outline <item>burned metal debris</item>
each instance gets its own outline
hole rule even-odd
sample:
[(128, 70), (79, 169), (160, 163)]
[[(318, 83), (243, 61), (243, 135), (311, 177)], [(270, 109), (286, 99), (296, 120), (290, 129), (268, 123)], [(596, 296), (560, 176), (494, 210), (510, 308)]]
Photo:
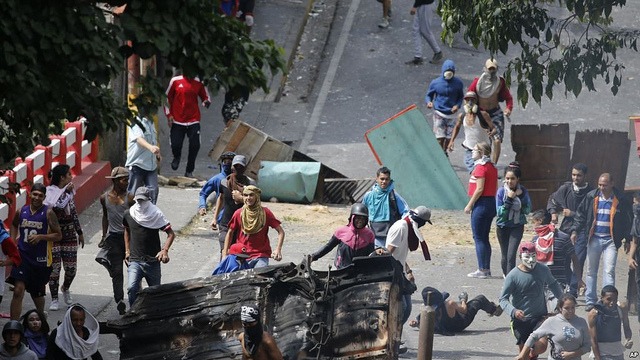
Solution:
[(242, 359), (242, 352), (237, 336), (242, 330), (239, 316), (241, 305), (255, 303), (261, 308), (264, 326), (273, 336), (286, 359), (397, 359), (397, 347), (400, 334), (399, 316), (403, 274), (401, 265), (389, 256), (355, 258), (354, 265), (337, 271), (312, 271), (307, 260), (297, 265), (291, 263), (150, 287), (142, 291), (133, 307), (123, 318), (107, 322), (107, 331), (116, 333), (120, 338), (121, 359)]

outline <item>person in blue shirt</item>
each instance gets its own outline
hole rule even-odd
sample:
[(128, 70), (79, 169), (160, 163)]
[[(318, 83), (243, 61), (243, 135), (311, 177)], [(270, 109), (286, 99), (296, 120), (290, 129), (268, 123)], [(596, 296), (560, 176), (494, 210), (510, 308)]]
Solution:
[(442, 75), (431, 81), (425, 97), (426, 108), (433, 109), (433, 131), (442, 149), (446, 154), (457, 118), (457, 112), (462, 106), (464, 95), (464, 86), (462, 80), (455, 76), (456, 69), (453, 61), (448, 59), (443, 62), (442, 69)]
[(389, 168), (383, 166), (377, 170), (376, 177), (376, 181), (371, 190), (365, 194), (362, 202), (368, 207), (369, 221), (369, 225), (375, 236), (375, 248), (386, 248), (386, 239), (388, 230), (396, 221), (401, 219), (405, 215), (409, 213), (409, 207), (406, 201), (394, 190), (395, 186), (391, 176), (391, 172)]
[[(231, 174), (232, 170), (231, 162), (236, 154), (230, 151), (227, 151), (222, 154), (219, 159), (220, 163), (220, 172), (209, 179), (202, 188), (199, 194), (199, 208), (198, 212), (201, 217), (207, 214), (207, 199), (214, 191), (216, 194), (216, 199), (220, 194), (220, 185), (221, 181)], [(222, 208), (218, 217), (221, 218), (224, 210)]]

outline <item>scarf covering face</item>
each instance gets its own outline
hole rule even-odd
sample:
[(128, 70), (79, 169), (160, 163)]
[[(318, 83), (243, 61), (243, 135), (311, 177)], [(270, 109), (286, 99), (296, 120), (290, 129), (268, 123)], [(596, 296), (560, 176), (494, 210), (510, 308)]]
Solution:
[(42, 333), (38, 333), (34, 332), (27, 328), (25, 331), (24, 336), (27, 341), (29, 349), (36, 353), (39, 359), (43, 359), (46, 355), (47, 343), (47, 338), (46, 334)]
[(500, 77), (496, 75), (492, 79), (491, 75), (488, 71), (484, 71), (482, 75), (479, 77), (476, 88), (476, 92), (478, 96), (484, 98), (488, 98), (494, 95), (498, 90), (500, 83)]
[(58, 326), (55, 341), (56, 345), (71, 359), (84, 359), (89, 357), (98, 351), (99, 341), (99, 327), (98, 322), (94, 316), (85, 309), (86, 314), (84, 327), (88, 329), (89, 335), (87, 340), (82, 339), (75, 331), (71, 320), (72, 305), (67, 311), (63, 319), (62, 323)]
[(257, 322), (253, 327), (244, 327), (244, 344), (246, 349), (251, 355), (255, 355), (261, 343), (262, 339), (262, 335), (263, 331), (262, 326), (260, 319), (260, 311), (256, 306), (250, 305), (248, 306), (242, 306), (241, 311), (241, 321), (244, 323), (250, 323)]
[(371, 192), (370, 198), (371, 200), (366, 202), (370, 212), (369, 220), (378, 222), (387, 221), (391, 220), (391, 210), (389, 206), (389, 199), (391, 192), (394, 188), (394, 182), (390, 181), (389, 185), (384, 189), (380, 187), (377, 183), (373, 185)]
[[(508, 220), (512, 220), (514, 224), (519, 224), (520, 222), (520, 216), (522, 205), (520, 198), (516, 196), (512, 199), (513, 203), (509, 211), (508, 218)], [(506, 201), (507, 197), (507, 191), (510, 190), (510, 189), (506, 183), (504, 185), (505, 191), (503, 200)], [(519, 183), (516, 187), (516, 190), (520, 187)]]
[(354, 250), (358, 250), (364, 248), (369, 245), (373, 243), (375, 239), (374, 233), (368, 228), (366, 226), (361, 229), (356, 229), (353, 223), (356, 215), (351, 216), (351, 217), (348, 225), (340, 227), (335, 231), (334, 236), (341, 241)]
[(244, 233), (249, 235), (257, 233), (266, 225), (266, 215), (264, 210), (261, 205), (260, 194), (261, 196), (261, 190), (255, 186), (249, 185), (244, 187), (243, 194), (256, 194), (256, 201), (254, 205), (250, 206), (245, 203), (242, 208), (241, 217), (242, 226)]
[(49, 185), (46, 189), (46, 194), (44, 204), (51, 208), (56, 208), (63, 209), (66, 215), (70, 215), (70, 208), (69, 204), (75, 194), (75, 187), (71, 193), (66, 192), (67, 188), (65, 185), (64, 189), (54, 185)]
[(140, 225), (146, 228), (153, 229), (160, 229), (170, 223), (157, 206), (148, 200), (137, 200), (135, 204), (131, 206), (129, 210), (131, 217)]
[(554, 261), (554, 248), (555, 228), (555, 224), (550, 224), (546, 225), (535, 226), (534, 230), (538, 238), (536, 242), (536, 258), (538, 262), (547, 265), (553, 265)]

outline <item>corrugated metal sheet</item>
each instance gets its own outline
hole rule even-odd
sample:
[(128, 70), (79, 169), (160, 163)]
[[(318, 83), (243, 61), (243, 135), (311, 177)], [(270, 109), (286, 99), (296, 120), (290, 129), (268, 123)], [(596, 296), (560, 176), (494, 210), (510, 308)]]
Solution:
[(130, 311), (123, 318), (106, 323), (107, 331), (117, 333), (120, 338), (121, 359), (241, 359), (241, 348), (236, 336), (243, 330), (238, 315), (243, 304), (257, 304), (262, 310), (262, 322), (275, 339), (285, 359), (396, 359), (400, 328), (398, 318), (401, 305), (402, 266), (390, 256), (356, 258), (353, 266), (333, 272), (316, 272), (311, 270), (308, 263), (279, 265), (145, 288)]
[(361, 202), (365, 193), (371, 189), (375, 182), (375, 179), (364, 179), (360, 180), (352, 179), (325, 179), (323, 193), (323, 203), (338, 204), (352, 204), (356, 202)]
[(378, 162), (391, 169), (394, 182), (398, 191), (408, 202), (411, 207), (422, 205), (438, 209), (451, 209), (462, 210), (468, 202), (468, 197), (465, 189), (438, 143), (428, 122), (416, 106), (413, 105), (366, 132), (365, 137)]

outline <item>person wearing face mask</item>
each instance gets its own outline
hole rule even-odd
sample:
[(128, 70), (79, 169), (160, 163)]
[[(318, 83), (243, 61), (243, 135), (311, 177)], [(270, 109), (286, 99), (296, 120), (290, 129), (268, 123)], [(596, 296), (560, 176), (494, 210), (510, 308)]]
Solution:
[(261, 320), (260, 311), (256, 305), (242, 305), (240, 317), (244, 332), (239, 333), (238, 338), (242, 347), (242, 360), (282, 360), (283, 356), (272, 335), (264, 331)]
[[(509, 117), (513, 109), (513, 100), (509, 88), (507, 87), (505, 79), (497, 74), (498, 68), (498, 62), (494, 59), (488, 59), (485, 63), (484, 71), (481, 76), (474, 79), (468, 89), (468, 91), (476, 92), (478, 96), (478, 103), (479, 109), (488, 113), (497, 130), (493, 137), (493, 149), (492, 160), (494, 164), (498, 163), (501, 150), (501, 145), (504, 134), (504, 116)], [(504, 112), (500, 107), (499, 103), (505, 101), (506, 107)]]
[(334, 262), (336, 269), (340, 269), (352, 264), (354, 257), (361, 256), (367, 256), (373, 252), (375, 248), (374, 244), (375, 236), (372, 230), (366, 227), (369, 215), (367, 206), (361, 203), (356, 203), (352, 205), (348, 224), (337, 229), (328, 243), (311, 255), (311, 261), (315, 261), (324, 256), (337, 246), (338, 248)]
[(555, 297), (559, 299), (563, 295), (561, 287), (546, 265), (537, 263), (535, 243), (525, 242), (520, 245), (520, 253), (521, 263), (510, 271), (506, 276), (500, 298), (500, 305), (506, 313), (511, 316), (511, 328), (516, 340), (519, 352), (521, 352), (531, 333), (540, 325), (547, 313), (547, 306), (545, 292), (545, 286), (551, 290)]
[[(411, 299), (411, 293), (416, 290), (415, 281), (412, 270), (407, 262), (409, 251), (415, 251), (421, 245), (425, 260), (431, 260), (427, 245), (419, 230), (422, 227), (427, 223), (432, 224), (431, 219), (431, 210), (423, 206), (419, 206), (410, 211), (408, 215), (397, 221), (392, 225), (388, 232), (386, 242), (386, 253), (388, 253), (403, 266), (406, 278), (413, 286), (413, 291), (406, 291), (402, 294), (400, 320), (401, 326), (405, 324), (410, 316), (412, 306)], [(399, 351), (404, 352), (407, 348), (401, 347)]]
[(425, 101), (428, 109), (433, 109), (433, 124), (435, 136), (443, 151), (447, 154), (447, 150), (453, 131), (457, 115), (456, 114), (462, 105), (464, 94), (464, 86), (461, 80), (455, 76), (456, 67), (453, 61), (448, 59), (442, 64), (442, 75), (431, 81), (425, 97)]
[[(214, 192), (216, 193), (215, 200), (220, 196), (220, 183), (232, 173), (232, 168), (231, 164), (233, 159), (236, 155), (233, 151), (226, 151), (220, 156), (219, 161), (220, 172), (209, 179), (202, 188), (199, 194), (199, 205), (198, 214), (203, 217), (207, 212), (207, 198)], [(222, 209), (219, 214), (219, 218), (221, 218), (223, 214)]]
[[(547, 210), (551, 215), (551, 222), (557, 224), (559, 220), (559, 215), (563, 216), (562, 220), (559, 227), (560, 231), (570, 234), (578, 206), (589, 192), (593, 190), (593, 186), (586, 181), (586, 177), (588, 169), (586, 165), (582, 163), (575, 163), (571, 170), (571, 181), (566, 182), (557, 189), (549, 198), (547, 204)], [(587, 252), (587, 231), (580, 231), (576, 239), (574, 246), (578, 262), (577, 266), (574, 271), (579, 270), (581, 274), (586, 260)], [(579, 291), (579, 283), (582, 279), (577, 277), (573, 273), (570, 285), (570, 293), (577, 298)]]
[(519, 163), (515, 161), (505, 168), (503, 186), (498, 189), (496, 196), (496, 207), (497, 211), (496, 232), (502, 253), (501, 264), (504, 277), (515, 267), (516, 259), (517, 247), (521, 240), (524, 232), (524, 225), (527, 223), (526, 216), (531, 210), (531, 201), (526, 188), (520, 184), (521, 173)]
[[(242, 194), (244, 205), (234, 212), (229, 223), (228, 231), (226, 234), (222, 255), (227, 256), (232, 244), (241, 244), (249, 258), (248, 261), (249, 268), (264, 267), (269, 265), (269, 257), (277, 261), (282, 261), (282, 248), (285, 236), (285, 233), (281, 223), (269, 209), (261, 205), (261, 190), (257, 187), (253, 185), (243, 187)], [(272, 251), (268, 235), (269, 227), (277, 231), (278, 237), (276, 248)]]
[(464, 130), (464, 139), (461, 145), (465, 151), (464, 163), (470, 173), (474, 167), (474, 160), (472, 156), (472, 148), (479, 142), (490, 143), (490, 136), (495, 134), (495, 127), (487, 113), (483, 111), (479, 111), (477, 103), (477, 94), (474, 92), (467, 92), (464, 97), (464, 106), (463, 104), (464, 113), (460, 113), (447, 148), (450, 153), (454, 150), (454, 142), (462, 127)]
[(576, 299), (570, 294), (564, 294), (559, 300), (556, 309), (556, 314), (543, 322), (539, 328), (532, 332), (526, 342), (516, 360), (530, 360), (533, 352), (533, 357), (544, 352), (550, 343), (551, 347), (549, 352), (548, 359), (552, 360), (561, 359), (582, 359), (582, 355), (587, 353), (591, 348), (591, 341), (589, 329), (585, 319), (575, 315), (576, 303)]

